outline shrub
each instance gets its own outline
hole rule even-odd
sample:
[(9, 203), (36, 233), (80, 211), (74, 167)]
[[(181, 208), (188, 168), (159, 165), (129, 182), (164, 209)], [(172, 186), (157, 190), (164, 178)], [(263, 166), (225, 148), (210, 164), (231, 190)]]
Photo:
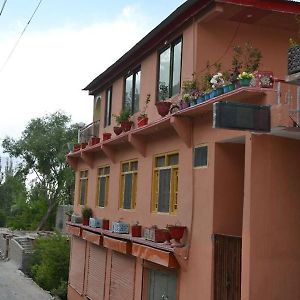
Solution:
[(69, 253), (70, 249), (69, 242), (68, 238), (63, 236), (59, 234), (56, 234), (50, 237), (43, 237), (39, 238), (35, 241), (34, 250), (30, 263), (30, 274), (37, 284), (41, 286), (43, 289), (47, 290), (63, 299), (67, 299), (67, 286), (69, 267)]

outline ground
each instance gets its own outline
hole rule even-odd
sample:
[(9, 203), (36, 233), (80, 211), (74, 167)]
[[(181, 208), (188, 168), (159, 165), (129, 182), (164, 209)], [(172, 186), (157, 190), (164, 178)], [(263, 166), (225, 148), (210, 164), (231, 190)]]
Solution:
[(23, 273), (18, 270), (14, 264), (10, 261), (5, 261), (0, 259), (0, 300), (45, 300), (49, 300), (53, 299), (48, 293), (43, 290), (33, 282), (30, 278), (26, 277)]

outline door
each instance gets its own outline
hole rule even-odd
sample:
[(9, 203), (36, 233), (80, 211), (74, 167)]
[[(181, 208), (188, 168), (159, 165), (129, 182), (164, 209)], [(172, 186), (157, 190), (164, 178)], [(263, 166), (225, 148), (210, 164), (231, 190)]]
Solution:
[(227, 236), (223, 235), (215, 235), (214, 238), (214, 300), (241, 300), (241, 259), (242, 241), (240, 237)]
[(164, 271), (158, 270), (149, 270), (148, 273), (148, 300), (176, 300), (176, 280), (177, 282), (176, 274), (171, 272)]

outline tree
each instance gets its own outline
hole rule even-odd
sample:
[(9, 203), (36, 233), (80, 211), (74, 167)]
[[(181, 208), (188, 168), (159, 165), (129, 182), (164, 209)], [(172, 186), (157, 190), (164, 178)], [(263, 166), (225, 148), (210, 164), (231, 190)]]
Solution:
[(73, 188), (74, 184), (74, 174), (67, 165), (65, 156), (68, 151), (67, 143), (76, 143), (79, 126), (76, 124), (70, 124), (70, 117), (60, 112), (55, 113), (39, 118), (33, 119), (29, 122), (22, 134), (20, 139), (16, 140), (10, 137), (6, 137), (2, 144), (5, 153), (7, 153), (12, 157), (18, 158), (21, 162), (18, 170), (25, 176), (31, 175), (35, 178), (31, 181), (31, 185), (39, 190), (40, 193), (39, 198), (44, 198), (47, 205), (46, 211), (41, 219), (37, 229), (38, 231), (42, 228), (53, 211), (59, 203), (72, 203), (72, 196), (70, 192)]

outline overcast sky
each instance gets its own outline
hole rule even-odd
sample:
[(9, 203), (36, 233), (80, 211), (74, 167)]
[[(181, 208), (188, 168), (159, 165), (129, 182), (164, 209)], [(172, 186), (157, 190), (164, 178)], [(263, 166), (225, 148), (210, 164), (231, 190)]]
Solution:
[[(30, 119), (60, 110), (72, 116), (73, 122), (81, 122), (90, 123), (92, 119), (92, 97), (82, 90), (86, 85), (113, 63), (174, 10), (185, 1), (179, 0), (135, 0), (131, 1), (119, 0), (110, 1), (96, 0), (44, 0), (22, 38), (18, 46), (6, 65), (2, 68), (10, 52), (37, 5), (39, 0), (8, 0), (0, 17), (0, 71), (0, 97), (1, 101), (0, 136), (0, 142), (6, 135), (18, 138)], [(0, 9), (4, 1), (0, 0)]]

